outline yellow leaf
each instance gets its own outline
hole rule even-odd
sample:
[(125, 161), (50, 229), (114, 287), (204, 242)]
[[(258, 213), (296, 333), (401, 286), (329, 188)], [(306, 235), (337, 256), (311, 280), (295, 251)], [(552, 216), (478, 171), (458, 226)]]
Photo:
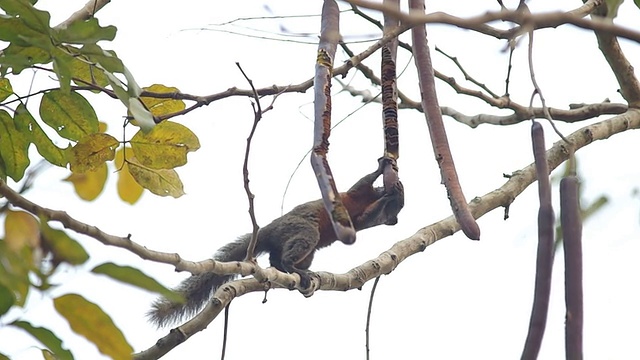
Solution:
[(113, 160), (115, 155), (115, 149), (119, 144), (118, 140), (110, 135), (102, 133), (97, 133), (86, 136), (70, 149), (69, 156), (69, 162), (71, 166), (71, 170), (75, 173), (81, 173), (93, 170), (102, 164), (109, 160)]
[(107, 163), (102, 163), (99, 167), (93, 170), (82, 173), (72, 173), (66, 178), (64, 180), (72, 183), (76, 192), (80, 198), (87, 201), (91, 201), (98, 197), (104, 188), (108, 174)]
[(116, 150), (115, 164), (118, 176), (117, 187), (118, 194), (122, 200), (130, 204), (136, 203), (142, 195), (144, 188), (136, 182), (130, 172), (128, 164), (124, 162), (125, 152), (128, 161), (133, 156), (131, 147), (124, 147)]
[(128, 163), (131, 174), (138, 183), (155, 194), (161, 196), (170, 196), (177, 198), (184, 195), (183, 185), (177, 173), (172, 169), (151, 169), (140, 164), (135, 157), (132, 157)]
[[(141, 100), (154, 116), (159, 116), (172, 114), (185, 109), (185, 103), (181, 100), (163, 98), (141, 97)], [(148, 87), (145, 87), (144, 90), (155, 93), (179, 93), (178, 89), (174, 87), (169, 87), (159, 84), (155, 84)]]
[(9, 79), (2, 77), (4, 78), (0, 78), (0, 101), (3, 101), (14, 93), (10, 82)]
[(200, 146), (199, 140), (193, 132), (183, 125), (173, 122), (167, 121), (163, 121), (147, 133), (139, 131), (135, 134), (131, 140), (131, 144), (136, 157), (144, 166), (154, 169), (170, 169), (184, 165), (187, 161), (187, 153), (198, 150)]
[(36, 248), (39, 246), (40, 238), (39, 224), (35, 217), (28, 213), (23, 211), (15, 211), (7, 210), (7, 213), (5, 221), (5, 240), (10, 249), (17, 252), (25, 246)]
[(106, 76), (103, 71), (88, 63), (77, 58), (74, 58), (71, 62), (71, 72), (74, 79), (73, 81), (78, 85), (83, 86), (87, 83), (94, 84), (103, 87), (108, 84), (108, 80)]
[(72, 330), (96, 345), (100, 352), (114, 359), (131, 359), (133, 350), (121, 331), (113, 322), (109, 315), (104, 312), (99, 306), (87, 300), (79, 294), (67, 294), (54, 299), (54, 306), (57, 312), (67, 320)]

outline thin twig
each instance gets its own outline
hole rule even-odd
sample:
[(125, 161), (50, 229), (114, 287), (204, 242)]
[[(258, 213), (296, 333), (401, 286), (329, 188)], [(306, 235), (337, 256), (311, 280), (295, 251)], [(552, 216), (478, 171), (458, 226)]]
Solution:
[(465, 78), (465, 80), (469, 81), (479, 87), (485, 91), (490, 95), (495, 98), (499, 98), (499, 96), (488, 88), (485, 83), (481, 83), (471, 76), (467, 72), (459, 61), (457, 57), (451, 56), (446, 53), (436, 45), (435, 50), (443, 55), (453, 62), (456, 66), (462, 73)]
[(246, 141), (246, 146), (243, 164), (243, 178), (244, 188), (248, 199), (249, 205), (248, 211), (252, 224), (252, 235), (247, 250), (245, 261), (255, 263), (255, 254), (254, 254), (258, 236), (259, 226), (256, 219), (254, 207), (254, 201), (255, 195), (251, 192), (249, 184), (249, 176), (248, 163), (252, 140), (258, 124), (262, 117), (262, 110), (260, 102), (260, 99), (251, 79), (246, 74), (239, 63), (236, 61), (236, 65), (249, 84), (254, 94), (254, 98), (255, 102), (252, 106), (254, 113), (254, 121), (249, 135)]
[(223, 339), (222, 347), (221, 352), (221, 360), (224, 360), (226, 353), (226, 348), (228, 336), (229, 311), (230, 306), (231, 302), (225, 306), (224, 318)]
[(370, 358), (370, 328), (372, 308), (373, 301), (375, 293), (378, 283), (381, 277), (379, 276), (375, 278), (371, 292), (368, 306), (365, 331), (366, 337), (365, 345), (366, 353), (366, 359), (369, 360)]
[[(533, 45), (534, 33), (532, 29), (529, 29), (528, 34), (529, 38), (528, 51), (528, 60), (530, 76), (533, 85), (535, 89), (532, 95), (530, 103), (530, 109), (533, 104), (533, 97), (537, 94), (540, 99), (544, 115), (552, 127), (555, 133), (562, 139), (568, 143), (568, 141), (555, 125), (553, 120), (546, 105), (546, 101), (538, 84), (535, 76), (535, 72), (533, 64)], [(517, 10), (520, 11), (524, 14), (531, 14), (524, 0), (521, 0)]]

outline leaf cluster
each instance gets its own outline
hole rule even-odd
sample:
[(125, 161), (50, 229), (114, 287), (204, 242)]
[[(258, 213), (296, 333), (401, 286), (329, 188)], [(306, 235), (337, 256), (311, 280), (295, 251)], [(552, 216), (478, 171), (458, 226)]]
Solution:
[[(113, 26), (102, 27), (96, 18), (75, 21), (63, 28), (50, 26), (50, 13), (35, 8), (30, 2), (23, 0), (0, 0), (0, 7), (6, 14), (0, 16), (0, 40), (10, 43), (0, 54), (0, 101), (5, 109), (0, 110), (0, 178), (4, 180), (8, 177), (17, 182), (23, 178), (30, 163), (28, 151), (32, 143), (41, 156), (52, 165), (70, 168), (71, 174), (65, 179), (72, 183), (78, 195), (84, 200), (93, 200), (102, 192), (109, 173), (106, 163), (116, 160), (115, 168), (118, 172), (118, 194), (124, 201), (133, 204), (140, 198), (144, 187), (156, 195), (178, 197), (184, 194), (182, 182), (174, 169), (187, 163), (186, 154), (199, 148), (198, 137), (185, 126), (164, 121), (157, 125), (161, 116), (172, 114), (185, 109), (183, 100), (146, 97), (141, 96), (142, 90), (115, 52), (103, 49), (97, 42), (114, 40), (117, 29)], [(85, 89), (106, 93), (120, 100), (128, 112), (123, 126), (133, 125), (138, 127), (132, 139), (118, 139), (106, 132), (106, 126), (100, 122), (92, 105), (79, 91)], [(33, 94), (20, 95), (14, 92), (10, 78), (21, 74), (27, 67), (54, 72), (59, 82), (59, 88), (44, 90), (36, 118), (23, 101)], [(179, 89), (156, 84), (143, 89), (155, 94), (174, 93)], [(130, 141), (131, 147), (124, 147)], [(14, 109), (9, 106), (17, 103)]]
[[(8, 210), (4, 226), (5, 238), (0, 240), (0, 316), (7, 314), (12, 307), (23, 307), (30, 292), (37, 291), (47, 291), (60, 285), (49, 281), (64, 266), (80, 266), (87, 263), (89, 255), (79, 242), (72, 238), (64, 231), (50, 227), (45, 219), (39, 219), (26, 212)], [(65, 319), (73, 330), (95, 344), (102, 353), (116, 359), (124, 359), (130, 357), (133, 350), (120, 330), (115, 325), (108, 314), (98, 306), (78, 294), (65, 294), (52, 299), (53, 304), (58, 314)], [(106, 276), (115, 280), (180, 301), (180, 297), (136, 268), (109, 263), (105, 263), (92, 268), (92, 273)], [(62, 340), (50, 330), (43, 327), (37, 327), (26, 321), (16, 320), (7, 325), (24, 330), (43, 345), (42, 352), (44, 358), (69, 359), (74, 358), (71, 352), (62, 346)]]
[[(178, 197), (184, 194), (183, 185), (175, 169), (186, 164), (188, 153), (200, 148), (199, 138), (189, 129), (180, 123), (158, 120), (185, 109), (183, 100), (140, 96), (145, 91), (155, 94), (176, 93), (179, 89), (157, 84), (142, 89), (114, 51), (104, 49), (97, 43), (114, 40), (117, 29), (113, 26), (101, 26), (97, 18), (81, 19), (62, 27), (51, 26), (49, 13), (34, 7), (35, 1), (19, 0), (0, 0), (0, 41), (9, 43), (0, 53), (0, 179), (6, 182), (8, 178), (16, 182), (24, 181), (31, 161), (29, 151), (33, 145), (45, 162), (51, 165), (69, 169), (70, 173), (65, 180), (71, 183), (79, 197), (88, 201), (95, 200), (104, 189), (111, 167), (117, 174), (117, 191), (120, 198), (130, 204), (137, 203), (145, 188), (156, 195)], [(82, 245), (63, 230), (49, 227), (49, 219), (2, 206), (0, 212), (4, 217), (4, 238), (0, 238), (0, 317), (7, 315), (11, 309), (24, 307), (29, 293), (36, 291), (45, 292), (57, 287), (54, 275), (66, 267), (86, 265), (89, 255)], [(109, 316), (97, 305), (77, 294), (66, 294), (51, 299), (58, 315), (63, 317), (74, 331), (96, 345), (100, 352), (116, 359), (129, 358), (133, 350)], [(131, 129), (129, 137), (118, 138), (109, 133), (90, 102), (80, 93), (87, 90), (106, 94), (124, 105), (124, 128)], [(93, 268), (91, 272), (181, 301), (175, 294), (136, 268), (106, 263)], [(62, 345), (62, 340), (50, 330), (21, 320), (14, 320), (7, 325), (24, 330), (42, 344), (43, 358), (74, 359), (73, 354)], [(16, 94), (12, 83), (29, 81), (25, 69), (51, 72), (57, 79), (58, 87), (27, 94)], [(27, 100), (36, 95), (41, 96), (37, 109), (32, 109)], [(8, 358), (0, 353), (0, 359)]]

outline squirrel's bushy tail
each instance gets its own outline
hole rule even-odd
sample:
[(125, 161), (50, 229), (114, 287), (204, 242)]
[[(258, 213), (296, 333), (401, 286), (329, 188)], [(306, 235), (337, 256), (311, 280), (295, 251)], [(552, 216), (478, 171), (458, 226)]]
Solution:
[[(152, 305), (151, 309), (148, 313), (149, 320), (159, 327), (165, 326), (193, 316), (204, 307), (204, 306), (218, 287), (229, 281), (233, 280), (237, 275), (219, 275), (211, 272), (201, 273), (202, 274), (193, 275), (186, 279), (173, 290), (184, 296), (185, 302), (181, 303), (173, 302), (163, 297), (156, 300)], [(251, 234), (247, 234), (228, 244), (219, 249), (213, 257), (214, 260), (222, 262), (239, 261), (244, 260), (249, 242), (251, 238)], [(260, 250), (256, 248), (256, 253)]]

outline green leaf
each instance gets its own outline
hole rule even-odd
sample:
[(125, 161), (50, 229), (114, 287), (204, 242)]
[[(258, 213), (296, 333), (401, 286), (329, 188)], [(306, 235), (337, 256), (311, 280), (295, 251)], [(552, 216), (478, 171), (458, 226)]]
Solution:
[(50, 41), (48, 47), (47, 46), (45, 40), (49, 38), (47, 34), (36, 31), (27, 26), (22, 19), (12, 17), (4, 16), (0, 16), (0, 40), (26, 47), (37, 44), (39, 47), (46, 48), (50, 48), (53, 46)]
[(53, 69), (57, 76), (60, 84), (60, 90), (65, 93), (70, 93), (70, 84), (72, 75), (71, 72), (72, 63), (75, 59), (68, 54), (58, 49), (56, 49), (52, 52), (53, 56)]
[(52, 90), (43, 96), (40, 106), (40, 116), (44, 122), (58, 132), (59, 135), (70, 140), (78, 141), (84, 137), (91, 134), (97, 133), (99, 129), (99, 123), (95, 111), (87, 100), (75, 91), (67, 92), (60, 90)]
[(182, 297), (164, 286), (138, 269), (128, 266), (122, 266), (111, 263), (104, 263), (91, 270), (93, 273), (105, 275), (110, 277), (113, 279), (139, 288), (158, 293), (168, 298), (172, 301), (185, 301)]
[(637, 7), (640, 9), (640, 0), (634, 0), (634, 3), (636, 6)]
[(23, 134), (16, 129), (14, 122), (10, 115), (5, 110), (0, 110), (0, 157), (2, 157), (4, 163), (6, 174), (15, 181), (21, 180), (27, 167), (30, 162), (28, 155), (28, 151), (29, 143)]
[(115, 73), (124, 73), (124, 65), (122, 62), (113, 51), (105, 51), (99, 46), (95, 44), (86, 44), (79, 50), (81, 54), (85, 55), (90, 61), (100, 65), (108, 72)]
[(198, 150), (201, 147), (197, 136), (188, 128), (178, 123), (167, 121), (163, 121), (146, 134), (144, 131), (138, 131), (133, 137), (130, 142), (135, 155), (142, 165), (146, 166), (153, 169), (170, 169), (181, 166), (187, 163), (187, 153)]
[(67, 294), (54, 299), (54, 306), (58, 313), (64, 317), (68, 322), (73, 331), (83, 336), (88, 340), (96, 345), (100, 352), (115, 359), (130, 359), (132, 356), (133, 349), (126, 340), (120, 329), (116, 327), (111, 318), (97, 305), (87, 300), (79, 294)]
[(48, 34), (50, 31), (50, 15), (48, 12), (36, 9), (30, 2), (22, 0), (0, 0), (0, 7), (8, 14), (19, 18), (30, 28), (39, 32)]
[(62, 346), (62, 342), (51, 330), (41, 327), (37, 327), (25, 321), (16, 321), (10, 324), (25, 331), (39, 341), (56, 356), (57, 359), (62, 360), (73, 360), (73, 354)]
[(117, 31), (116, 27), (114, 26), (101, 27), (98, 22), (97, 18), (94, 17), (84, 21), (76, 21), (65, 28), (57, 31), (57, 39), (62, 42), (76, 44), (94, 44), (99, 41), (103, 40), (110, 41), (114, 39)]
[(57, 264), (63, 261), (73, 265), (78, 265), (82, 264), (88, 260), (89, 256), (85, 249), (76, 241), (69, 237), (64, 231), (50, 228), (46, 221), (40, 221), (43, 244), (42, 245), (45, 250), (49, 250), (53, 255), (53, 263)]
[(41, 48), (33, 46), (21, 46), (15, 43), (11, 43), (7, 48), (3, 50), (0, 56), (0, 63), (2, 66), (2, 73), (4, 74), (8, 72), (8, 68), (11, 68), (13, 74), (18, 74), (23, 70), (37, 64), (45, 64), (51, 62), (52, 58), (48, 51), (46, 51)]
[(140, 127), (143, 132), (148, 132), (156, 125), (153, 117), (151, 113), (145, 108), (140, 100), (136, 98), (130, 97), (128, 103), (127, 107), (129, 111), (133, 116), (136, 122), (136, 125)]
[(0, 354), (0, 360), (12, 360), (9, 357), (1, 353)]
[(127, 91), (131, 98), (138, 98), (142, 92), (142, 90), (135, 80), (132, 73), (125, 67), (124, 68), (123, 73), (127, 81)]
[(5, 78), (0, 78), (0, 101), (3, 101), (13, 94), (13, 90), (10, 82), (9, 79)]
[(5, 241), (0, 240), (0, 283), (12, 292), (15, 305), (24, 306), (30, 287), (29, 273), (33, 266), (33, 257), (31, 249), (26, 246), (19, 251), (14, 251), (9, 248)]
[(69, 150), (69, 161), (71, 169), (74, 173), (82, 173), (94, 170), (107, 161), (115, 159), (115, 150), (119, 144), (118, 140), (112, 136), (104, 133), (95, 133), (82, 138), (78, 143)]
[(0, 317), (8, 312), (9, 309), (13, 306), (15, 302), (15, 298), (14, 294), (10, 289), (5, 286), (1, 284), (0, 285)]
[(48, 136), (47, 136), (38, 123), (23, 104), (20, 104), (16, 109), (14, 116), (17, 128), (33, 143), (34, 143), (40, 155), (51, 164), (65, 168), (68, 162), (63, 149), (58, 148)]
[(170, 196), (177, 198), (184, 195), (183, 185), (177, 173), (172, 169), (151, 169), (140, 164), (136, 158), (132, 157), (128, 163), (130, 173), (139, 184), (153, 193), (160, 196)]
[(7, 177), (6, 172), (6, 167), (3, 160), (1, 156), (0, 157), (0, 179), (1, 179), (6, 182)]

